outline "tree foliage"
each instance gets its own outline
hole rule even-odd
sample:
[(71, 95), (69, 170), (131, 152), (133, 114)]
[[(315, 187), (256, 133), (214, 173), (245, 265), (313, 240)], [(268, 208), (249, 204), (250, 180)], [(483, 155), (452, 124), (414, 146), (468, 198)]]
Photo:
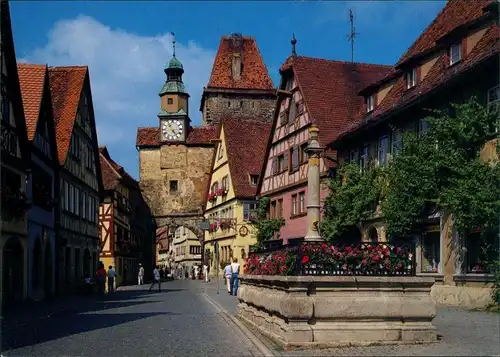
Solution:
[(485, 143), (494, 138), (498, 118), (488, 112), (486, 108), (477, 102), (474, 97), (462, 104), (452, 104), (449, 110), (433, 110), (424, 120), (431, 125), (423, 136), (405, 135), (403, 150), (391, 160), (387, 173), (388, 185), (387, 194), (382, 206), (382, 211), (390, 234), (404, 235), (416, 229), (427, 214), (431, 206), (440, 211), (453, 214), (455, 228), (464, 232), (482, 226), (484, 230), (497, 229), (500, 215), (500, 166), (480, 160), (480, 151)]
[(375, 210), (380, 200), (382, 192), (382, 178), (380, 170), (371, 164), (362, 171), (357, 164), (348, 164), (341, 167), (339, 174), (336, 178), (330, 180), (328, 184), (330, 192), (326, 199), (324, 206), (324, 218), (320, 227), (322, 235), (328, 240), (331, 241), (341, 238), (354, 228), (358, 226), (361, 221), (369, 217)]
[(256, 212), (256, 216), (254, 222), (254, 226), (257, 231), (257, 241), (259, 246), (265, 241), (273, 238), (275, 234), (279, 232), (280, 228), (283, 226), (284, 222), (283, 218), (278, 219), (274, 219), (268, 218), (268, 214), (270, 202), (270, 199), (266, 197), (260, 199)]

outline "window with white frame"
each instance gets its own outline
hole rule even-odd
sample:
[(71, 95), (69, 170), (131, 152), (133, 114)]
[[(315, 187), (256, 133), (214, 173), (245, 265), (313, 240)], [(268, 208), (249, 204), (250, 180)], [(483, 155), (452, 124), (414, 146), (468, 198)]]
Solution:
[(365, 98), (366, 103), (366, 112), (368, 113), (374, 110), (374, 95), (370, 95)]
[(449, 52), (450, 66), (455, 64), (459, 62), (462, 58), (460, 57), (462, 56), (461, 51), (461, 43), (459, 42), (450, 46)]
[(403, 134), (401, 130), (394, 130), (391, 134), (392, 138), (391, 143), (392, 141), (391, 150), (391, 154), (395, 155), (396, 154), (402, 149), (403, 145)]
[(362, 148), (359, 162), (362, 169), (366, 167), (368, 165), (369, 155), (369, 147), (370, 146), (366, 145)]
[(258, 202), (247, 202), (243, 204), (243, 219), (246, 221), (250, 220), (250, 218), (251, 214), (255, 213), (258, 207)]
[(413, 68), (412, 70), (406, 73), (406, 79), (407, 89), (409, 89), (415, 87), (416, 83), (417, 72), (416, 68)]
[(305, 192), (303, 191), (299, 193), (299, 206), (298, 211), (299, 209), (299, 214), (306, 212), (305, 197)]
[(297, 194), (293, 194), (291, 198), (292, 212), (291, 216), (293, 216), (297, 215), (298, 205), (298, 199)]
[(426, 134), (429, 129), (430, 125), (425, 119), (420, 119), (418, 123), (418, 136), (421, 136)]

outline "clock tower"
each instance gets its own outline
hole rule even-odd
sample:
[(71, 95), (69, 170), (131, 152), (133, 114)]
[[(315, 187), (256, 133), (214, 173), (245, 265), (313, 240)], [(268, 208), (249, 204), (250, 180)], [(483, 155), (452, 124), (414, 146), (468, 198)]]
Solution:
[(166, 75), (166, 81), (159, 93), (160, 99), (160, 111), (158, 115), (160, 123), (160, 129), (161, 141), (166, 142), (183, 142), (186, 140), (190, 126), (190, 120), (188, 114), (189, 94), (185, 92), (185, 87), (182, 81), (182, 76), (184, 72), (182, 63), (175, 57), (175, 46), (173, 56), (165, 67), (164, 71)]

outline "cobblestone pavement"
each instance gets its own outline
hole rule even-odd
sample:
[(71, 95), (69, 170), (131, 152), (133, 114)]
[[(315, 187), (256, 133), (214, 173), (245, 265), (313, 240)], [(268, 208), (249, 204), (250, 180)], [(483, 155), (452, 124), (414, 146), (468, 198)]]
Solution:
[(76, 299), (73, 307), (54, 314), (35, 316), (33, 321), (2, 331), (2, 356), (94, 356), (103, 352), (107, 356), (197, 356), (257, 356), (261, 354), (246, 336), (242, 334), (207, 301), (203, 294), (207, 290), (202, 281), (183, 281), (163, 282), (161, 293), (147, 291), (148, 287), (126, 287), (106, 297), (83, 300)]
[[(500, 356), (500, 314), (482, 312), (439, 306), (437, 315), (434, 322), (441, 340), (438, 343), (423, 345), (377, 346), (357, 348), (338, 348), (317, 350), (310, 350), (282, 351), (272, 343), (253, 329), (250, 329), (278, 356), (389, 356), (471, 356)], [(228, 311), (234, 313), (236, 312), (237, 300), (226, 292), (225, 287), (221, 280), (219, 294), (217, 294), (216, 281), (203, 285), (207, 294), (215, 300)]]

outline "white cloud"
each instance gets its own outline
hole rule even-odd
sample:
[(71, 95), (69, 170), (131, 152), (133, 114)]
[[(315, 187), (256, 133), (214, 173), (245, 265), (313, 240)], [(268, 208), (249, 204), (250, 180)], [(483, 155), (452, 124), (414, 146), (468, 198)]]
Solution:
[[(163, 70), (165, 63), (169, 61), (172, 55), (172, 36), (169, 32), (151, 37), (139, 36), (120, 29), (113, 29), (87, 16), (80, 16), (74, 19), (58, 21), (48, 35), (48, 41), (42, 48), (37, 48), (21, 61), (33, 63), (47, 63), (51, 66), (66, 65), (89, 65), (92, 92), (99, 139), (99, 144), (109, 146), (113, 156), (132, 173), (136, 173), (137, 166), (135, 144), (136, 131), (138, 126), (154, 126), (158, 125), (159, 100), (158, 93), (164, 83), (165, 77)], [(183, 79), (190, 96), (192, 125), (199, 125), (201, 116), (198, 110), (203, 87), (208, 81), (216, 51), (202, 48), (192, 41), (185, 44), (176, 42), (176, 54), (183, 64), (185, 72)]]

